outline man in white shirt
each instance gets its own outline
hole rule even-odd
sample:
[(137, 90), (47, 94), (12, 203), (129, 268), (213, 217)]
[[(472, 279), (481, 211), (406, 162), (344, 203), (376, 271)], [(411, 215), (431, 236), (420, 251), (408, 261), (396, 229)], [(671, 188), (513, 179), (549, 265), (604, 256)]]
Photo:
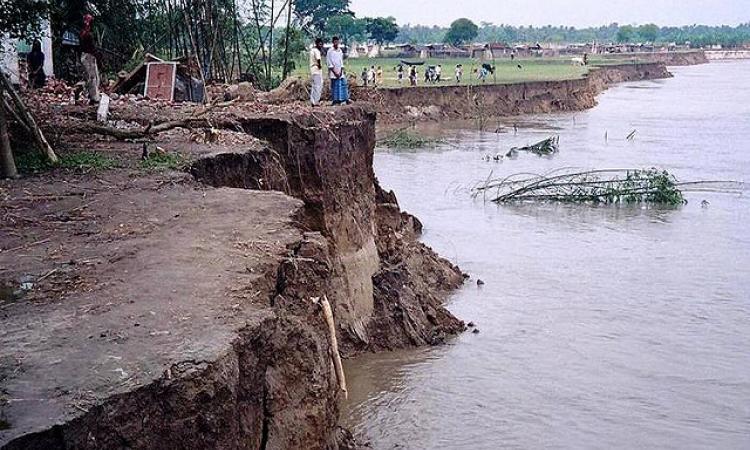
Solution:
[(323, 82), (322, 59), (323, 40), (320, 38), (316, 38), (315, 45), (311, 50), (309, 56), (309, 62), (312, 84), (310, 99), (312, 106), (316, 106), (319, 104), (322, 93)]
[(334, 36), (332, 40), (333, 45), (327, 52), (326, 56), (329, 75), (331, 82), (331, 89), (333, 105), (344, 103), (348, 103), (349, 99), (348, 94), (348, 88), (344, 68), (343, 52), (339, 45), (340, 41), (338, 37)]

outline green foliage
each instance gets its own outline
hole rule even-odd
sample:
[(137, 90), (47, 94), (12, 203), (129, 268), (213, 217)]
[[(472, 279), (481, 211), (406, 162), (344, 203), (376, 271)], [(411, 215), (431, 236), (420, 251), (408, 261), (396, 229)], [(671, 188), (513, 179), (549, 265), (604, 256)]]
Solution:
[(399, 28), (394, 17), (378, 17), (376, 18), (366, 18), (366, 30), (370, 37), (379, 44), (389, 43), (395, 40), (399, 32)]
[(641, 41), (645, 42), (649, 42), (653, 43), (658, 39), (659, 35), (659, 27), (654, 24), (646, 24), (638, 27), (636, 31)]
[(460, 45), (466, 43), (472, 42), (478, 35), (479, 28), (475, 23), (468, 19), (464, 18), (460, 18), (452, 22), (445, 36), (445, 42), (455, 45)]
[(23, 1), (12, 0), (0, 2), (0, 33), (6, 33), (13, 37), (23, 37), (32, 36), (38, 32), (39, 22), (49, 12), (50, 4), (46, 1)]
[(344, 44), (349, 44), (355, 41), (362, 41), (368, 37), (367, 30), (367, 20), (354, 17), (352, 13), (346, 13), (333, 16), (328, 19), (326, 27), (327, 33), (331, 36), (339, 36)]
[(629, 25), (626, 25), (619, 28), (617, 32), (616, 37), (617, 42), (622, 43), (626, 43), (634, 41), (636, 37), (636, 33), (635, 28)]
[(179, 170), (183, 169), (187, 163), (187, 159), (178, 153), (160, 152), (154, 152), (140, 162), (140, 167), (148, 171)]
[[(622, 27), (624, 30), (620, 35), (621, 42), (648, 42), (685, 44), (689, 42), (694, 48), (715, 44), (730, 47), (750, 43), (750, 23), (741, 24), (735, 27), (695, 25), (676, 27), (660, 27), (650, 24), (635, 27), (628, 25), (621, 26), (616, 23), (603, 26), (578, 29), (574, 27), (549, 25), (540, 27), (526, 26), (519, 27), (503, 24), (498, 25), (481, 21), (476, 40), (480, 42), (532, 43), (543, 42), (568, 43), (589, 43), (593, 42), (606, 43), (618, 42), (618, 33)], [(448, 28), (435, 26), (407, 25), (402, 26), (395, 42), (400, 43), (425, 44), (444, 41)]]
[(52, 165), (44, 156), (37, 152), (24, 152), (20, 153), (15, 156), (16, 164), (20, 173), (26, 174), (44, 172), (56, 168), (75, 170), (107, 170), (117, 166), (117, 164), (115, 160), (99, 153), (88, 151), (80, 151), (76, 152), (59, 155), (60, 160), (57, 165)]
[[(273, 61), (275, 66), (281, 68), (283, 73), (290, 73), (295, 70), (296, 66), (295, 62), (298, 56), (306, 50), (305, 36), (301, 30), (293, 26), (288, 29), (285, 29), (279, 33), (279, 39), (275, 46), (278, 50), (273, 56)], [(289, 40), (288, 54), (285, 54), (286, 51), (287, 39)], [(286, 69), (283, 68), (286, 61)]]
[(422, 136), (416, 133), (403, 128), (396, 131), (382, 139), (378, 140), (377, 145), (384, 147), (402, 149), (411, 149), (429, 147), (435, 146), (441, 142), (441, 140)]
[(311, 29), (320, 33), (325, 32), (329, 32), (326, 28), (326, 24), (331, 17), (347, 13), (349, 12), (349, 8), (350, 0), (296, 0), (294, 4), (297, 16), (303, 23), (306, 28)]

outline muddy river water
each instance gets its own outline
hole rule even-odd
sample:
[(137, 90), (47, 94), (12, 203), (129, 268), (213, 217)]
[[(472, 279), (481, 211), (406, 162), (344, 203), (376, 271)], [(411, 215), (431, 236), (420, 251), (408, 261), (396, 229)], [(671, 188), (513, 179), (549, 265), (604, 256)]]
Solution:
[[(677, 209), (556, 205), (499, 206), (472, 200), (465, 189), (494, 171), (496, 177), (518, 172), (544, 172), (558, 167), (609, 168), (665, 168), (682, 180), (750, 180), (750, 60), (671, 69), (676, 78), (619, 85), (602, 94), (597, 107), (588, 111), (507, 119), (499, 124), (505, 132), (478, 133), (470, 124), (442, 126), (446, 142), (433, 149), (414, 151), (379, 150), (375, 159), (376, 172), (384, 187), (395, 190), (403, 208), (419, 217), (425, 224), (424, 241), (472, 275), (472, 280), (450, 300), (449, 309), (466, 322), (473, 321), (481, 332), (464, 334), (442, 347), (362, 357), (346, 363), (351, 398), (344, 408), (345, 423), (375, 448), (446, 449), (545, 448), (750, 448), (750, 191), (743, 196), (714, 193), (687, 193), (688, 204)], [(497, 163), (481, 159), (552, 135), (560, 135), (560, 153), (551, 159), (527, 155)], [(638, 130), (632, 142), (625, 137), (633, 130)], [(477, 287), (476, 277), (487, 283)]]

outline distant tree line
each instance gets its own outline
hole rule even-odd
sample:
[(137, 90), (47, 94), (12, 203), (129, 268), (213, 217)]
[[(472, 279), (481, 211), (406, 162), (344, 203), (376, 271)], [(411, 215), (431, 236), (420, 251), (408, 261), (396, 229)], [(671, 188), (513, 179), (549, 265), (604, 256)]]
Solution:
[[(717, 44), (726, 47), (734, 47), (750, 43), (750, 22), (735, 27), (695, 25), (676, 27), (662, 27), (652, 24), (647, 24), (638, 26), (613, 24), (598, 27), (580, 28), (548, 25), (540, 27), (526, 26), (497, 25), (489, 22), (480, 22), (475, 36), (471, 41), (482, 42), (532, 43), (540, 42), (573, 43), (599, 42), (603, 43), (628, 42), (639, 43), (666, 43), (689, 44), (694, 47), (700, 47)], [(463, 40), (454, 38), (457, 20), (449, 27), (414, 25), (402, 25), (394, 42), (401, 43), (424, 44), (442, 42), (454, 42)], [(465, 23), (460, 28), (466, 29)]]

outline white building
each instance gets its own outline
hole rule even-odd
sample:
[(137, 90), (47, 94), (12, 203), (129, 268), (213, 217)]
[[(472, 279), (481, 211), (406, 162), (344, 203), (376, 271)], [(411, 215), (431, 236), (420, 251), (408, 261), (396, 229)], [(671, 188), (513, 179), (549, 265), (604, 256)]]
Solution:
[[(20, 84), (19, 72), (18, 47), (19, 43), (17, 39), (12, 39), (3, 35), (0, 39), (0, 68), (5, 74), (9, 76), (12, 84)], [(44, 72), (49, 77), (54, 76), (54, 68), (52, 52), (52, 40), (51, 27), (49, 21), (45, 20), (41, 25), (42, 35), (40, 39), (42, 43), (42, 50), (45, 55)]]

